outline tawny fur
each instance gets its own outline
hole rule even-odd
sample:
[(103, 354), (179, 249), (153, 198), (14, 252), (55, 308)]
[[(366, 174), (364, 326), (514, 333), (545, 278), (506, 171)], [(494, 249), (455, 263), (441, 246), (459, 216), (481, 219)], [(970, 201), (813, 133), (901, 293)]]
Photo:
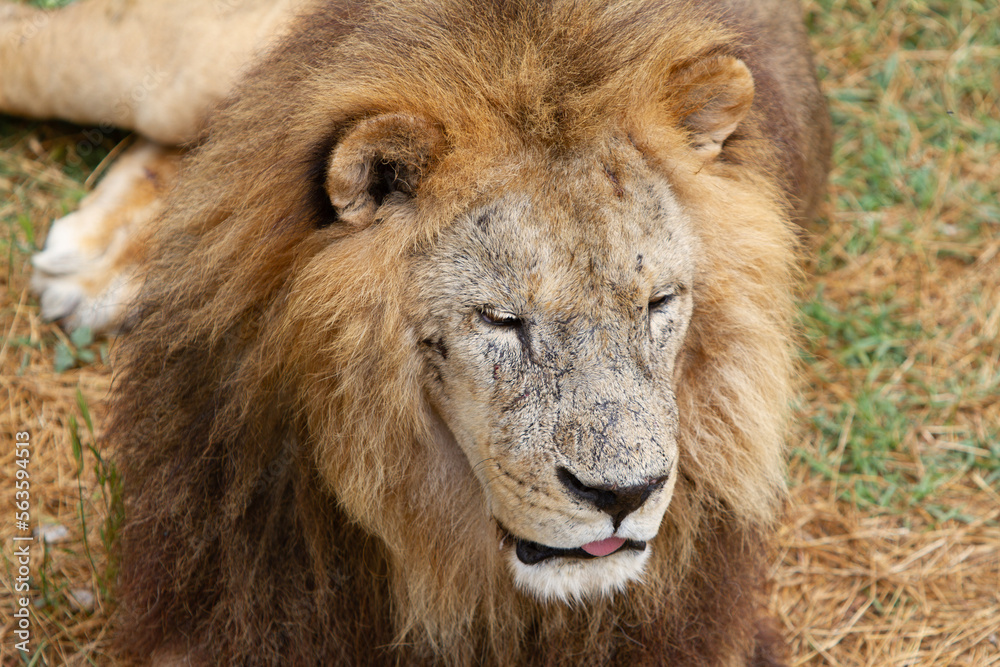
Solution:
[(280, 38), (296, 11), (312, 0), (221, 0), (217, 2), (134, 0), (81, 0), (56, 10), (44, 10), (0, 0), (0, 108), (5, 113), (44, 119), (55, 118), (101, 127), (103, 132), (115, 127), (133, 129), (152, 140), (166, 144), (185, 144), (199, 137), (211, 109), (228, 94), (255, 54), (265, 51)]
[[(826, 120), (800, 30), (785, 1), (724, 6), (682, 2), (507, 2), (451, 1), (326, 5), (296, 25), (286, 43), (254, 69), (219, 115), (170, 200), (132, 332), (119, 348), (111, 434), (127, 482), (128, 518), (122, 541), (122, 644), (139, 654), (178, 651), (206, 664), (780, 665), (782, 646), (765, 621), (763, 597), (769, 539), (784, 498), (782, 433), (792, 362), (791, 290), (796, 276), (792, 221), (815, 207), (826, 168)], [(469, 463), (449, 450), (426, 401), (427, 370), (416, 350), (416, 263), (480, 193), (516, 187), (558, 192), (568, 164), (623, 136), (668, 184), (692, 221), (698, 241), (693, 315), (674, 374), (680, 422), (677, 482), (642, 581), (621, 594), (572, 604), (544, 603), (516, 589), (497, 549), (500, 536)], [(416, 171), (412, 210), (387, 201), (363, 223), (336, 220), (326, 171), (339, 141), (361, 121), (383, 113), (426, 119), (444, 138), (427, 142), (433, 157)], [(738, 57), (753, 75), (753, 102), (739, 126), (718, 145), (698, 135), (719, 113), (696, 64)]]

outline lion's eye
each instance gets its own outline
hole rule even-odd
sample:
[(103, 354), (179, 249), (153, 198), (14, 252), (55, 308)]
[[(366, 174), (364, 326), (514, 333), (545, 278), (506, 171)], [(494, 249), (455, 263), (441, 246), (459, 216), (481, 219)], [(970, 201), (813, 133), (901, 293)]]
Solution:
[(648, 304), (649, 311), (652, 312), (663, 308), (671, 302), (675, 298), (676, 294), (675, 292), (669, 292), (667, 293), (661, 293), (652, 296)]
[(522, 320), (514, 314), (499, 310), (491, 306), (485, 305), (477, 309), (481, 320), (488, 325), (495, 327), (517, 327), (522, 324)]

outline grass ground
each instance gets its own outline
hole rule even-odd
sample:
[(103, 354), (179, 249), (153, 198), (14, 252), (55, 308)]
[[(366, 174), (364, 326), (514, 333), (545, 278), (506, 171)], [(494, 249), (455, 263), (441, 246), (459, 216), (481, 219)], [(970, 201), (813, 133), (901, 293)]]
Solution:
[[(802, 389), (789, 439), (792, 500), (780, 537), (772, 604), (793, 645), (795, 665), (895, 666), (1000, 665), (1000, 159), (1000, 7), (995, 0), (805, 0), (808, 20), (838, 135), (826, 217), (809, 229), (804, 262), (808, 279), (801, 292)], [(0, 436), (0, 490), (14, 489), (14, 431), (31, 431), (32, 523), (49, 537), (33, 548), (33, 654), (12, 651), (14, 562), (5, 536), (0, 565), (0, 659), (3, 665), (107, 664), (108, 621), (114, 617), (113, 568), (105, 556), (118, 517), (113, 466), (101, 460), (95, 447), (103, 419), (101, 401), (111, 382), (103, 360), (109, 342), (69, 337), (38, 318), (36, 302), (27, 290), (29, 254), (43, 242), (48, 222), (74, 208), (90, 175), (121, 135), (96, 137), (74, 126), (0, 118)], [(15, 533), (10, 511), (0, 516), (0, 536)]]

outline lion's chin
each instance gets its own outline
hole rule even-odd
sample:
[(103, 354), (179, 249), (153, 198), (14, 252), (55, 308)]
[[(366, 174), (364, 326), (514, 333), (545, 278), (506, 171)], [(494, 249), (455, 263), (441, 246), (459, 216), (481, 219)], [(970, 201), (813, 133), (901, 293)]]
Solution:
[(517, 585), (526, 592), (544, 601), (576, 602), (591, 598), (606, 596), (623, 591), (630, 581), (640, 580), (651, 553), (651, 546), (643, 543), (635, 543), (634, 547), (620, 549), (609, 555), (597, 558), (585, 558), (570, 556), (558, 556), (546, 558), (533, 564), (526, 564), (519, 558), (513, 545), (507, 547), (507, 559)]

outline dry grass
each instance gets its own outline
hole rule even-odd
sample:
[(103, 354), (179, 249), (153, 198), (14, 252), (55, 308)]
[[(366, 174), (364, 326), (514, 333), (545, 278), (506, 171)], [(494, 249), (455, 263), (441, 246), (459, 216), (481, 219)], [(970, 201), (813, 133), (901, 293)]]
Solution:
[(810, 3), (811, 22), (838, 135), (828, 219), (814, 228), (809, 266), (812, 279), (803, 297), (804, 385), (792, 447), (792, 506), (784, 529), (773, 602), (795, 645), (796, 664), (867, 665), (1000, 665), (1000, 193), (1000, 165), (995, 157), (1000, 141), (1000, 13), (996, 3), (824, 0)]
[[(28, 292), (29, 256), (34, 244), (27, 221), (44, 231), (48, 221), (72, 208), (82, 192), (82, 180), (94, 165), (72, 155), (78, 129), (63, 125), (41, 127), (0, 119), (0, 223), (2, 231), (0, 269), (0, 395), (3, 399), (0, 415), (0, 483), (6, 507), (13, 500), (15, 464), (14, 432), (27, 431), (31, 434), (30, 481), (32, 527), (51, 535), (51, 542), (37, 541), (31, 546), (32, 596), (35, 600), (32, 641), (33, 655), (25, 656), (14, 650), (10, 612), (14, 610), (12, 544), (8, 537), (17, 533), (11, 510), (0, 516), (0, 535), (5, 536), (0, 563), (0, 620), (0, 661), (4, 666), (25, 663), (54, 665), (104, 663), (100, 647), (107, 644), (106, 626), (110, 612), (105, 547), (101, 534), (107, 510), (102, 487), (96, 479), (94, 454), (85, 448), (96, 441), (89, 431), (77, 395), (96, 408), (111, 384), (107, 369), (98, 362), (68, 372), (56, 373), (54, 364), (57, 348), (80, 354), (61, 330), (39, 319), (37, 305)], [(75, 421), (83, 449), (75, 450), (71, 436), (71, 423)], [(102, 414), (98, 408), (92, 418), (99, 430)], [(101, 344), (91, 346), (99, 359)]]
[[(807, 243), (809, 282), (802, 292), (803, 390), (790, 440), (792, 501), (781, 535), (772, 603), (793, 644), (795, 665), (1000, 665), (1000, 161), (995, 158), (1000, 140), (1000, 9), (994, 0), (808, 0), (809, 20), (838, 132), (830, 205)], [(7, 538), (0, 559), (0, 662), (4, 664), (107, 664), (108, 626), (114, 615), (106, 551), (108, 506), (114, 504), (113, 482), (99, 480), (108, 470), (88, 447), (101, 435), (101, 401), (110, 384), (100, 341), (72, 340), (38, 318), (36, 301), (27, 292), (29, 255), (52, 219), (74, 207), (86, 177), (119, 137), (106, 138), (99, 152), (80, 155), (92, 139), (71, 126), (0, 119), (0, 391), (5, 403), (0, 415), (0, 493), (13, 494), (13, 432), (28, 429), (32, 437), (32, 520), (34, 527), (65, 527), (65, 536), (33, 547), (34, 655), (27, 658), (11, 649), (12, 569)], [(0, 515), (0, 535), (14, 534), (11, 512)], [(94, 437), (85, 424), (85, 407), (93, 411)], [(56, 373), (56, 363), (78, 367)], [(81, 446), (74, 448), (72, 420)]]

